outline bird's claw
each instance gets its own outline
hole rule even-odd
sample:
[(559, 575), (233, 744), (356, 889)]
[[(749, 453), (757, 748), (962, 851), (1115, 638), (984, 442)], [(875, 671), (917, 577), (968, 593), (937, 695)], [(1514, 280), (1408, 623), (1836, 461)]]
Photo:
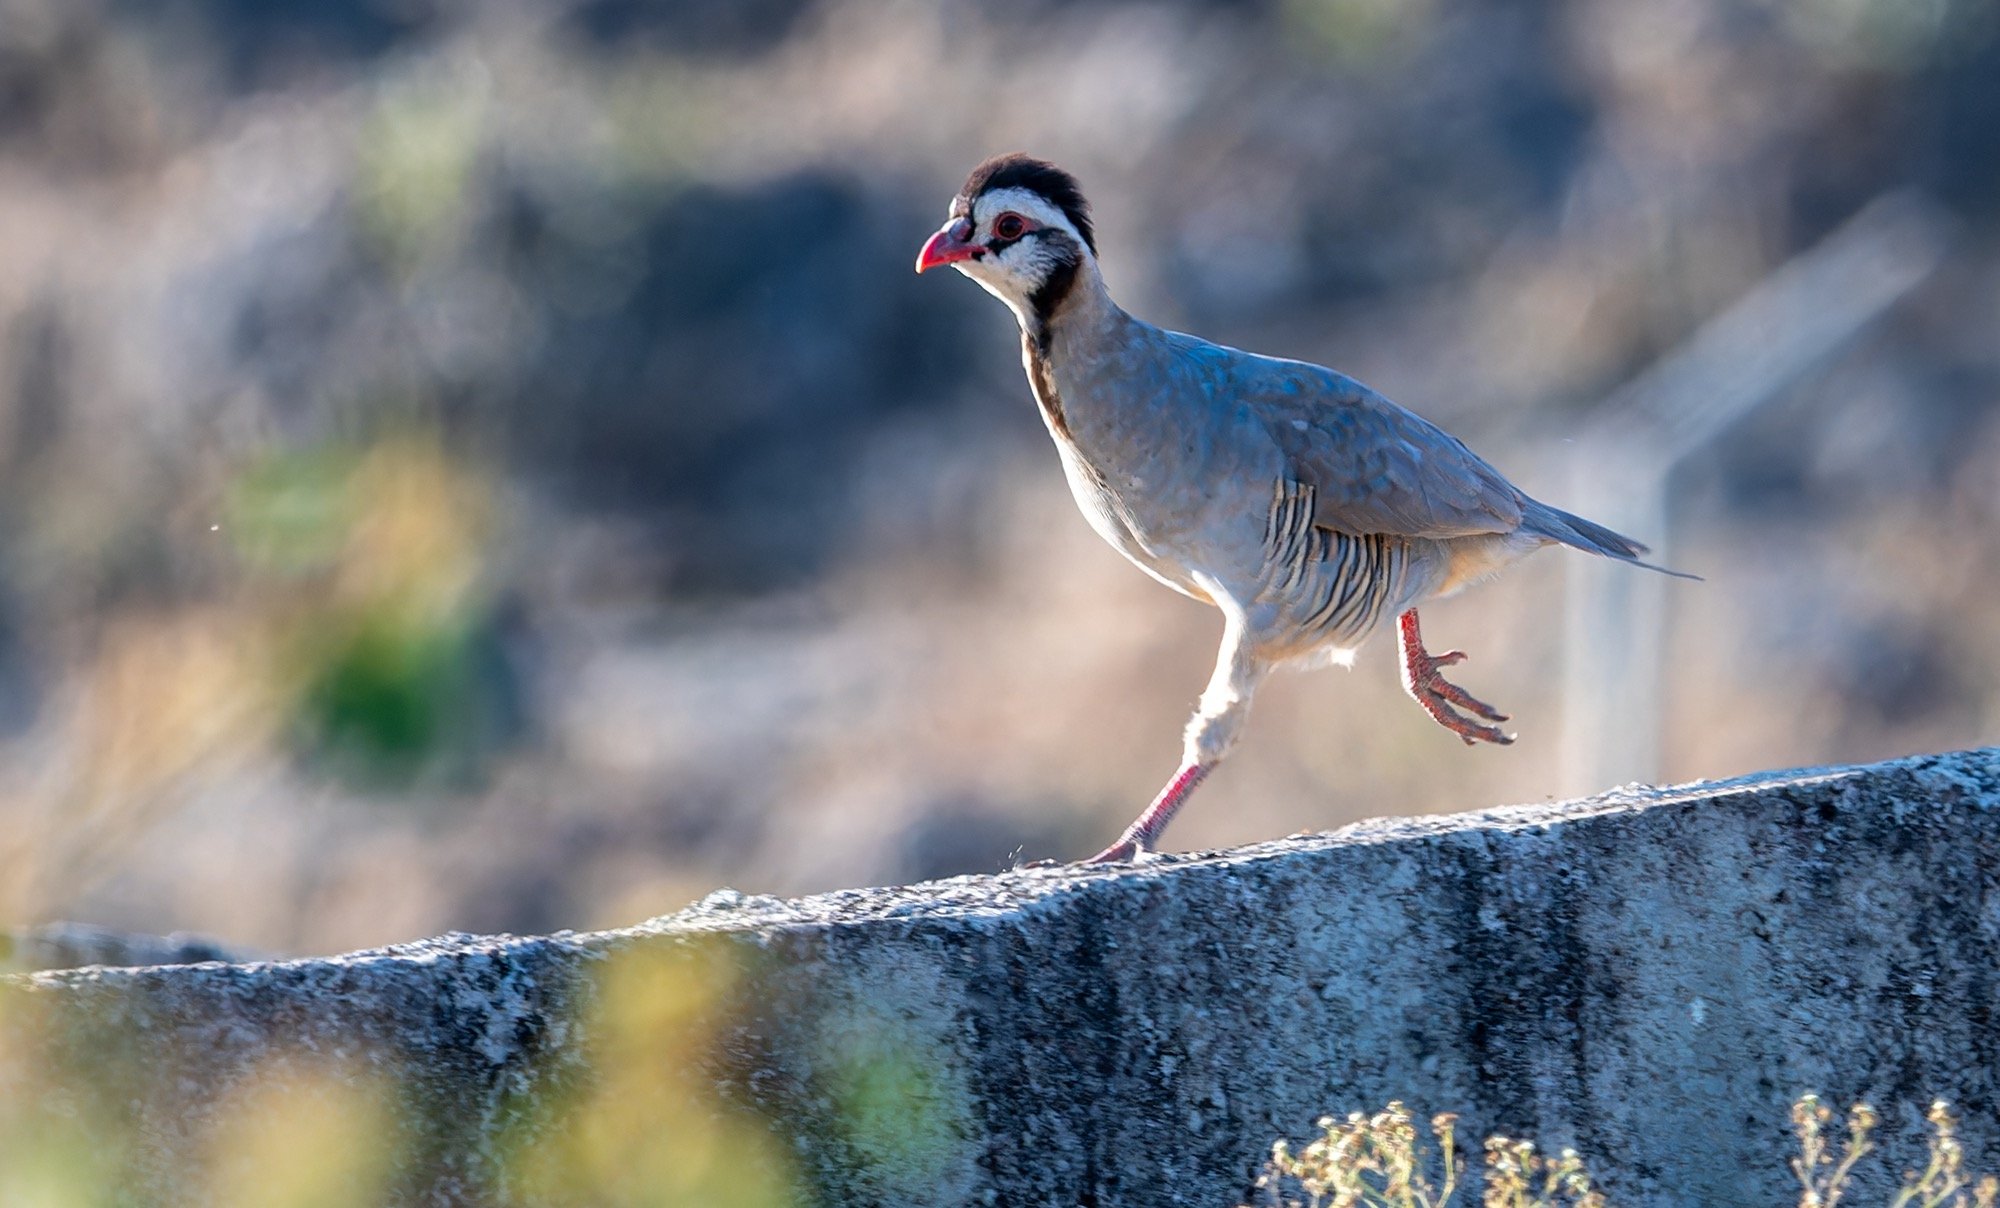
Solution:
[(1464, 661), (1464, 652), (1453, 650), (1435, 656), (1420, 652), (1410, 655), (1408, 669), (1408, 691), (1437, 723), (1456, 734), (1470, 747), (1481, 741), (1499, 745), (1510, 745), (1515, 738), (1492, 725), (1482, 725), (1459, 713), (1453, 706), (1458, 706), (1487, 721), (1504, 722), (1510, 718), (1444, 678), (1439, 672), (1440, 667)]
[(1425, 688), (1434, 693), (1444, 701), (1463, 708), (1488, 721), (1501, 722), (1509, 720), (1509, 716), (1505, 715), (1434, 672)]
[(1480, 724), (1455, 712), (1444, 701), (1419, 698), (1419, 702), (1438, 723), (1458, 735), (1467, 746), (1475, 746), (1479, 741), (1498, 745), (1511, 745), (1515, 740), (1515, 736), (1504, 732), (1495, 726)]

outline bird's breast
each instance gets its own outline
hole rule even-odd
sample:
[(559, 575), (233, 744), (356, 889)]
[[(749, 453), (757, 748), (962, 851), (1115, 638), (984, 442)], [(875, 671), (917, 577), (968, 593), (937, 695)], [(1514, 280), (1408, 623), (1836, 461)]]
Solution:
[[(1277, 452), (1245, 425), (1233, 422), (1232, 407), (1155, 343), (1126, 341), (1088, 352), (1058, 341), (1049, 354), (1028, 346), (1029, 377), (1061, 458), (1074, 499), (1095, 532), (1142, 569), (1194, 598), (1209, 599), (1201, 581), (1246, 581), (1250, 568), (1230, 564), (1247, 536), (1253, 551), (1258, 517), (1238, 499), (1248, 484), (1267, 482)], [(1262, 498), (1263, 486), (1247, 488)]]
[(1107, 543), (1153, 577), (1183, 593), (1205, 601), (1210, 597), (1199, 586), (1186, 560), (1178, 556), (1173, 543), (1145, 524), (1144, 478), (1127, 475), (1115, 483), (1107, 472), (1091, 464), (1072, 443), (1057, 441), (1064, 472), (1077, 506), (1091, 528)]

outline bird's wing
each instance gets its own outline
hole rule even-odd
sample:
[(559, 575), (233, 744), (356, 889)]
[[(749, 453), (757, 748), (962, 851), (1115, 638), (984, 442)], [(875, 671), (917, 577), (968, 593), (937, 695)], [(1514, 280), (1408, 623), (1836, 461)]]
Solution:
[(1456, 438), (1355, 381), (1318, 365), (1267, 360), (1252, 375), (1265, 380), (1245, 390), (1287, 461), (1294, 479), (1315, 489), (1314, 525), (1344, 533), (1444, 538), (1514, 531), (1522, 523), (1525, 495)]

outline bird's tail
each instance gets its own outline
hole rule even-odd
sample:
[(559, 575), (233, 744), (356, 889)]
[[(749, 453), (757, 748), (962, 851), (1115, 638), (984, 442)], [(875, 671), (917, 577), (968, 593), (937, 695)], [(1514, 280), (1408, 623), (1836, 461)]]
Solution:
[(1641, 555), (1649, 552), (1647, 546), (1612, 530), (1557, 508), (1531, 500), (1525, 510), (1523, 526), (1527, 531), (1571, 547), (1612, 558), (1674, 577), (1699, 581), (1700, 576), (1674, 570), (1641, 560)]

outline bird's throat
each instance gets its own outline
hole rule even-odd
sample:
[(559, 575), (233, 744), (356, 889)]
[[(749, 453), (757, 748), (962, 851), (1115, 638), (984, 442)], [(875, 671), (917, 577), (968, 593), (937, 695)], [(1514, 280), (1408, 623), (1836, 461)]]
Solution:
[(1076, 291), (1081, 261), (1074, 259), (1066, 259), (1057, 262), (1044, 280), (1029, 296), (1028, 316), (1030, 320), (1028, 334), (1046, 354), (1052, 328), (1058, 314)]
[(1105, 321), (1122, 314), (1110, 298), (1093, 262), (1081, 257), (1059, 263), (1030, 296), (1027, 307), (1016, 307), (1023, 334), (1023, 362), (1037, 403), (1053, 435), (1072, 442), (1073, 438), (1054, 370), (1054, 358), (1073, 353), (1079, 340), (1089, 344)]

